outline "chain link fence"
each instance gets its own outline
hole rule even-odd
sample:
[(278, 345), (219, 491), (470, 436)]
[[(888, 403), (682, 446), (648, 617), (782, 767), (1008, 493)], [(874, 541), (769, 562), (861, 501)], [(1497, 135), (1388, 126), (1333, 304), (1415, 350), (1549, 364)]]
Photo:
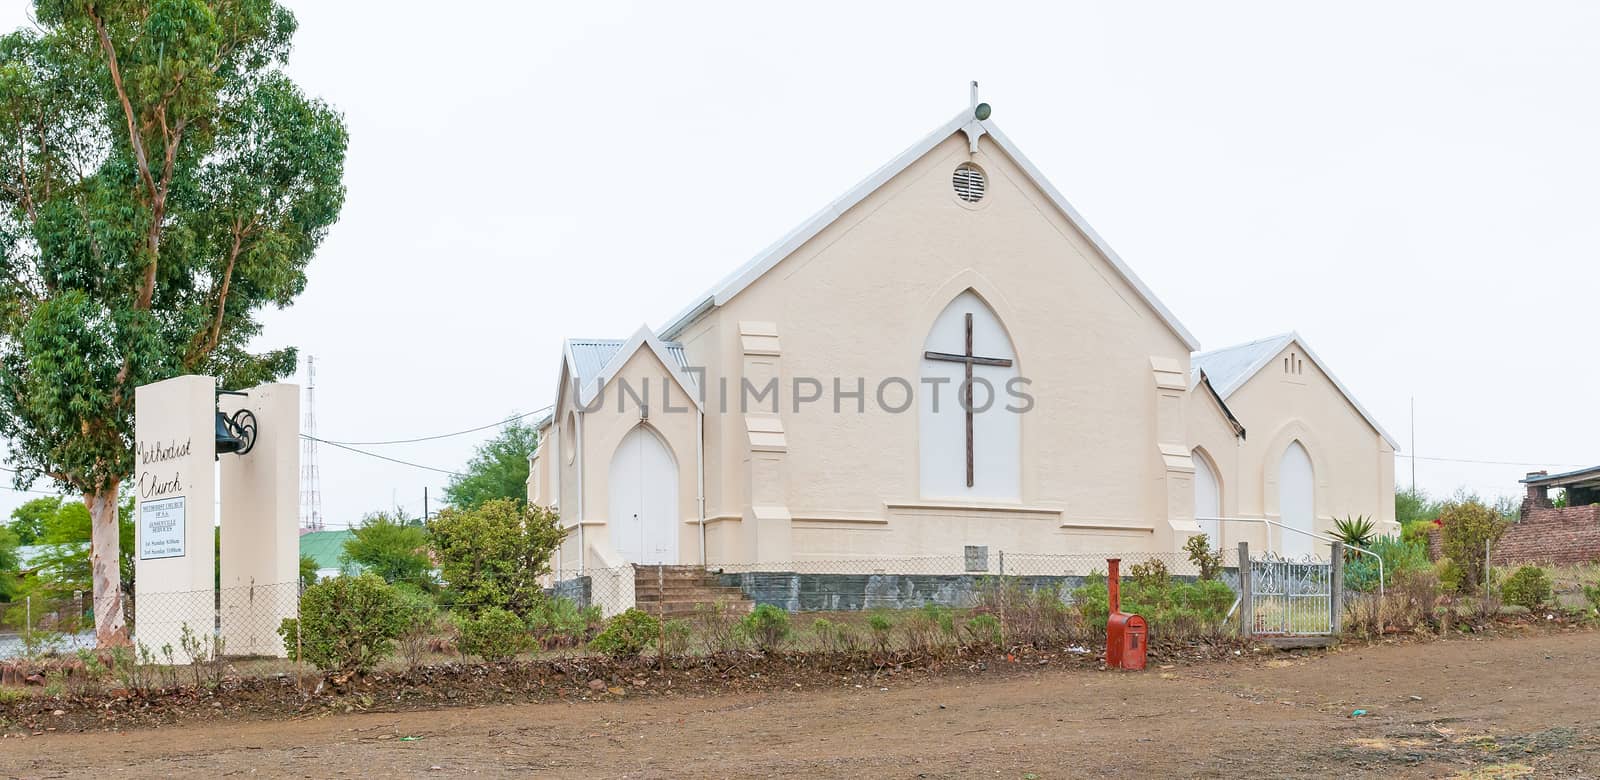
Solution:
[[(1123, 576), (1133, 576), (1141, 567), (1162, 570), (1180, 580), (1198, 579), (1202, 569), (1184, 553), (1090, 553), (1068, 554), (1014, 553), (973, 546), (960, 555), (824, 559), (697, 566), (644, 565), (562, 570), (553, 573), (552, 595), (571, 599), (581, 607), (598, 606), (607, 617), (637, 606), (651, 605), (659, 611), (683, 613), (695, 605), (722, 600), (736, 604), (773, 604), (792, 612), (910, 609), (932, 603), (955, 608), (971, 607), (979, 589), (1011, 584), (1029, 590), (1054, 589), (1066, 596), (1093, 575), (1105, 576), (1108, 558), (1121, 558)], [(1238, 550), (1218, 550), (1214, 562), (1220, 579), (1237, 591)]]

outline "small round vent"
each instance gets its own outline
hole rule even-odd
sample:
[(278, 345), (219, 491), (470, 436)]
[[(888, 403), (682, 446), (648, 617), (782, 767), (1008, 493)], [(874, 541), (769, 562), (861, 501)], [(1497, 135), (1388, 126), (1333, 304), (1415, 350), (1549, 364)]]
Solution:
[(977, 203), (984, 198), (986, 191), (986, 178), (984, 172), (978, 167), (971, 163), (963, 163), (956, 168), (953, 174), (953, 185), (955, 192), (960, 199), (968, 203)]

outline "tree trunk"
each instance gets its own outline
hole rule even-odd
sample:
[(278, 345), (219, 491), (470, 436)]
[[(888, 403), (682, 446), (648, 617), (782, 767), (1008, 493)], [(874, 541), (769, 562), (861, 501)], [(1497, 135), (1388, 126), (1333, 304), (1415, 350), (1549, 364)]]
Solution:
[(119, 482), (113, 481), (99, 492), (85, 495), (84, 500), (93, 522), (90, 558), (97, 646), (101, 648), (128, 644), (124, 615), (120, 576), (120, 547), (117, 500)]

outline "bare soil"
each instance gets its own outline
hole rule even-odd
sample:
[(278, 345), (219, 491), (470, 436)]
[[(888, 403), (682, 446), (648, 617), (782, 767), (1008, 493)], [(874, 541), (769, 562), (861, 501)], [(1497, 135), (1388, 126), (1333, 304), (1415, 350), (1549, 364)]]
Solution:
[(1525, 638), (1468, 638), (1358, 646), (1305, 654), (1245, 654), (1232, 661), (1160, 664), (1142, 673), (1122, 673), (1021, 659), (923, 674), (819, 674), (755, 681), (746, 692), (673, 691), (621, 677), (601, 689), (532, 703), (475, 705), (438, 709), (343, 713), (366, 694), (352, 692), (286, 718), (203, 707), (179, 724), (117, 731), (11, 731), (0, 743), (0, 777), (444, 776), (635, 777), (1049, 778), (1138, 775), (1150, 777), (1600, 777), (1600, 631), (1527, 631)]

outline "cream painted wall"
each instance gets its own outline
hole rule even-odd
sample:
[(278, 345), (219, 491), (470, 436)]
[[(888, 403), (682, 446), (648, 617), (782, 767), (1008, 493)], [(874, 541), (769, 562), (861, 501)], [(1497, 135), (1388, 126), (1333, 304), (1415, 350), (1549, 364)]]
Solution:
[[(1227, 404), (1248, 431), (1248, 438), (1239, 448), (1239, 457), (1231, 479), (1223, 487), (1225, 506), (1242, 517), (1279, 519), (1278, 471), (1281, 458), (1291, 441), (1300, 441), (1312, 460), (1315, 483), (1315, 531), (1331, 533), (1335, 519), (1364, 514), (1378, 522), (1381, 534), (1399, 533), (1394, 518), (1394, 450), (1304, 353), (1304, 347), (1292, 342), (1276, 358), (1229, 397)], [(1281, 549), (1281, 531), (1271, 530), (1272, 549)], [(1301, 369), (1298, 374), (1283, 368), (1285, 357)], [(1195, 440), (1202, 446), (1215, 439), (1209, 436)]]
[[(1096, 546), (1086, 538), (1121, 533), (1120, 550), (1155, 549), (1169, 509), (1162, 460), (1155, 448), (1155, 397), (1150, 357), (1169, 357), (1188, 371), (1188, 349), (1013, 163), (985, 138), (976, 157), (969, 155), (965, 137), (958, 133), (894, 178), (729, 301), (687, 330), (682, 338), (692, 361), (706, 366), (710, 386), (723, 377), (736, 389), (741, 355), (738, 321), (777, 322), (785, 402), (781, 411), (788, 440), (789, 507), (794, 516), (795, 557), (819, 559), (915, 554), (960, 555), (964, 544), (1002, 544), (1038, 552), (1074, 552)], [(831, 404), (815, 404), (795, 413), (787, 398), (794, 377), (866, 379), (869, 395), (885, 376), (919, 377), (923, 340), (938, 313), (967, 288), (983, 296), (1009, 330), (1021, 374), (1032, 379), (1037, 406), (1023, 417), (1021, 500), (995, 509), (948, 500), (925, 501), (919, 487), (917, 414), (878, 412), (834, 414)], [(736, 415), (710, 415), (707, 420), (708, 514), (719, 519), (741, 513), (744, 433)], [(977, 205), (966, 204), (954, 196), (949, 178), (957, 163), (975, 160), (989, 175), (989, 195)]]

